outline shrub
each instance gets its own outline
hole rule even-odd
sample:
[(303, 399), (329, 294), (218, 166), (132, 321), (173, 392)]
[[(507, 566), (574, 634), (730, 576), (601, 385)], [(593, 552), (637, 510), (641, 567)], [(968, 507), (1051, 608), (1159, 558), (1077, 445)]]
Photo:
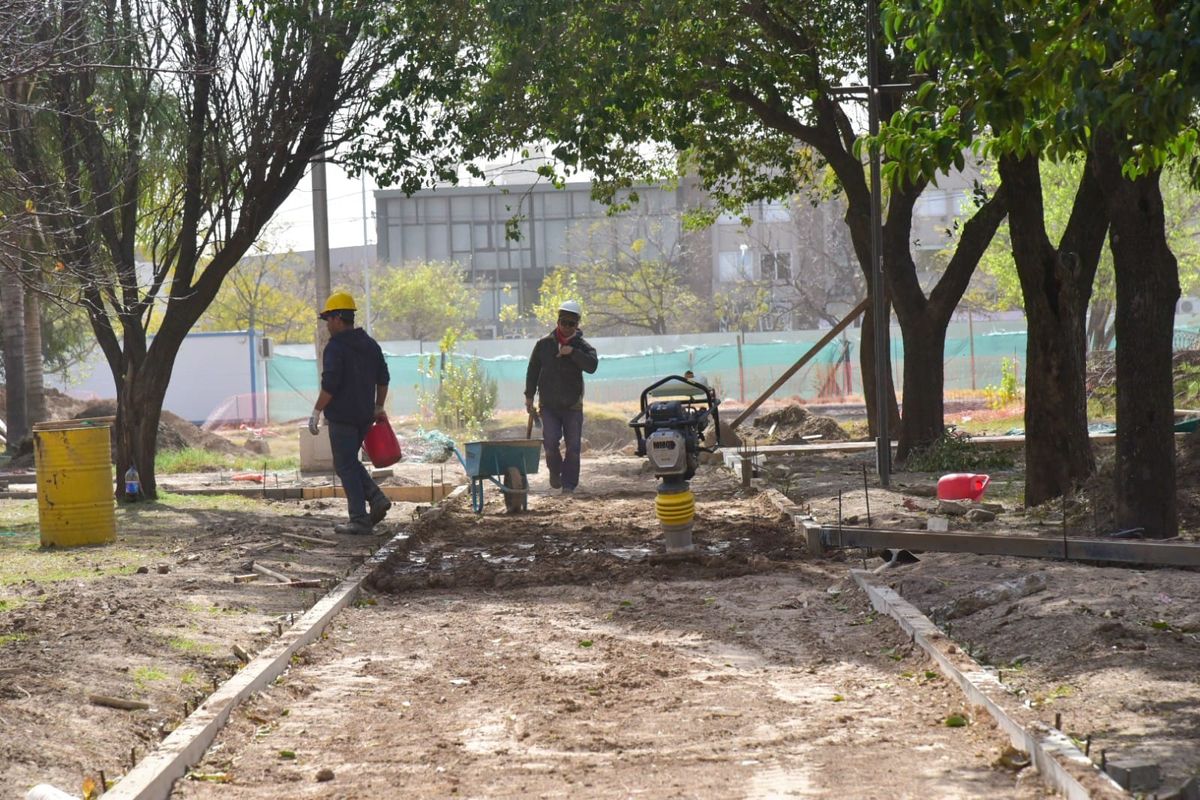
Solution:
[(498, 392), (497, 382), (490, 378), (477, 358), (454, 358), (452, 352), (446, 352), (444, 360), (433, 354), (422, 361), (421, 370), (426, 376), (438, 378), (437, 390), (431, 392), (419, 391), (419, 400), (427, 416), (432, 416), (440, 426), (464, 432), (472, 436), (481, 436), (484, 423), (492, 417), (495, 409)]
[(1006, 453), (989, 448), (982, 448), (972, 444), (970, 435), (949, 428), (938, 440), (925, 447), (911, 452), (903, 465), (906, 470), (921, 472), (952, 472), (990, 468), (995, 469), (1010, 469), (1014, 463), (1012, 457)]
[(984, 391), (989, 407), (994, 410), (1003, 409), (1021, 397), (1021, 389), (1018, 382), (1017, 371), (1017, 360), (1013, 358), (1003, 358), (1001, 365), (1001, 381), (999, 386), (989, 385)]

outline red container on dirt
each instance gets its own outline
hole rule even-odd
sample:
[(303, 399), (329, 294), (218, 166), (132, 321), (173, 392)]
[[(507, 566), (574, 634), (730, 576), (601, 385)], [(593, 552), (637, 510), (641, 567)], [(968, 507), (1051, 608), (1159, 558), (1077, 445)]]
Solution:
[(990, 482), (990, 477), (985, 474), (961, 473), (943, 475), (938, 481), (937, 492), (938, 499), (945, 500), (956, 500), (965, 499), (977, 502), (983, 495)]
[(402, 456), (401, 446), (386, 416), (380, 416), (374, 423), (368, 431), (363, 442), (363, 447), (375, 467), (380, 468), (390, 466), (401, 460)]

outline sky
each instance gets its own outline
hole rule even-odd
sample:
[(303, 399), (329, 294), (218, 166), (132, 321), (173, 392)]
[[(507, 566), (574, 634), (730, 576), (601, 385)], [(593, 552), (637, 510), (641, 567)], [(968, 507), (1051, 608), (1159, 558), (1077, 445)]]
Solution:
[[(360, 246), (364, 244), (363, 232), (362, 185), (359, 178), (351, 178), (336, 164), (327, 164), (326, 169), (330, 247)], [(313, 250), (312, 180), (310, 170), (282, 205), (263, 234), (264, 241), (270, 243), (269, 252), (304, 251)], [(376, 240), (373, 191), (378, 187), (369, 174), (366, 178), (367, 216), (367, 243), (374, 245)]]

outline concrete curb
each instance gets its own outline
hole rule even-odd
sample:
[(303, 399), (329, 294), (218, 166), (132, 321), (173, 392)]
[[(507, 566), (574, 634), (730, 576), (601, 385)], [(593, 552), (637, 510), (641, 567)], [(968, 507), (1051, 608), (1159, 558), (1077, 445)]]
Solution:
[[(170, 796), (175, 781), (186, 774), (187, 770), (201, 759), (236, 707), (253, 694), (267, 686), (287, 669), (293, 654), (316, 639), (332, 619), (357, 597), (366, 578), (408, 538), (408, 533), (400, 533), (387, 542), (240, 671), (224, 683), (146, 757), (103, 795), (109, 800), (165, 800)], [(460, 486), (445, 499), (451, 499), (466, 492), (467, 486)]]
[(1006, 709), (1012, 703), (1011, 696), (997, 678), (960, 650), (926, 617), (891, 588), (874, 584), (870, 579), (872, 573), (861, 570), (851, 570), (852, 579), (866, 593), (875, 609), (891, 616), (936, 663), (943, 674), (958, 685), (973, 706), (985, 708), (1016, 748), (1028, 753), (1046, 785), (1071, 800), (1086, 800), (1090, 798), (1127, 798), (1132, 797), (1081, 752), (1065, 734), (1033, 717), (1022, 708)]

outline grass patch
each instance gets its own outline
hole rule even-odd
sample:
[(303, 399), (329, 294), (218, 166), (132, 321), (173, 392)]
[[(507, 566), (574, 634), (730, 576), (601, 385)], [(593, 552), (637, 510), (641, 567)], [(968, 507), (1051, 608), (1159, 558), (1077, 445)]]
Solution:
[(92, 580), (114, 575), (133, 574), (137, 565), (150, 556), (146, 551), (111, 545), (89, 546), (66, 549), (41, 548), (38, 532), (34, 531), (19, 537), (0, 537), (0, 586), (16, 584), (28, 580), (41, 583), (50, 583), (71, 580)]
[(25, 641), (29, 638), (29, 635), (24, 633), (0, 634), (0, 648), (13, 644)]
[[(242, 511), (262, 513), (263, 509), (261, 498), (241, 495), (188, 495), (171, 493), (160, 489), (158, 501), (143, 503), (125, 504), (119, 505), (118, 514), (124, 514), (132, 522), (136, 522), (145, 517), (146, 523), (161, 526), (178, 512), (199, 511)], [(195, 521), (187, 518), (188, 525)]]
[(169, 648), (177, 652), (189, 654), (211, 654), (215, 649), (214, 645), (199, 642), (185, 638), (177, 637), (169, 640), (168, 644)]
[(201, 684), (201, 676), (196, 671), (188, 669), (184, 671), (180, 676), (180, 684), (184, 686), (196, 686)]
[(38, 503), (34, 500), (16, 499), (0, 500), (0, 517), (3, 521), (3, 525), (0, 529), (0, 548), (8, 537), (18, 537), (32, 530), (36, 531), (38, 526)]
[(4, 613), (13, 611), (31, 602), (29, 598), (16, 597), (0, 599), (0, 613)]
[(149, 684), (166, 680), (168, 676), (166, 672), (158, 667), (148, 666), (142, 666), (134, 669), (132, 675), (135, 687), (139, 690), (144, 690)]
[(237, 456), (199, 448), (186, 448), (181, 450), (161, 451), (156, 454), (155, 465), (157, 474), (173, 474), (229, 470), (242, 471), (278, 471), (293, 470), (299, 467), (299, 456), (288, 456), (276, 457), (251, 454)]

